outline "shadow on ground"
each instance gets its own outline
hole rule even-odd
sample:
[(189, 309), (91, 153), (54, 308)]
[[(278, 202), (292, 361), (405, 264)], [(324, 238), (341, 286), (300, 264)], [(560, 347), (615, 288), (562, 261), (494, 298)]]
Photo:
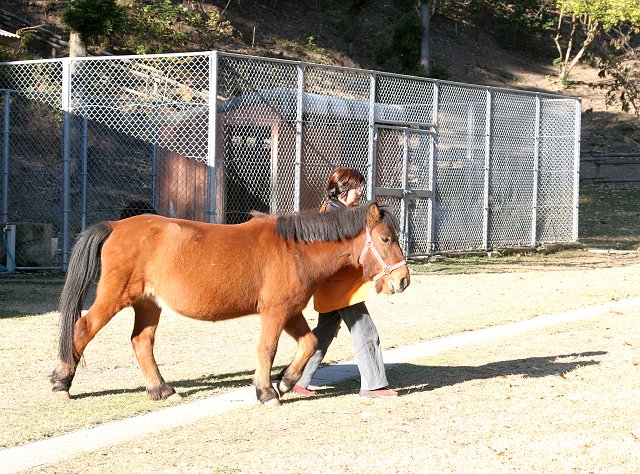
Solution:
[[(204, 376), (193, 379), (173, 380), (166, 381), (182, 396), (187, 397), (203, 392), (225, 392), (237, 388), (244, 387), (252, 383), (253, 371), (241, 371), (223, 374)], [(71, 395), (73, 399), (78, 399), (130, 393), (143, 393), (147, 390), (143, 385), (135, 388), (121, 389), (116, 389), (88, 392), (75, 395)]]
[[(586, 352), (544, 356), (493, 362), (478, 366), (433, 366), (404, 363), (387, 365), (388, 377), (393, 388), (399, 391), (400, 395), (418, 391), (429, 391), (474, 380), (480, 380), (515, 375), (531, 378), (538, 378), (569, 373), (579, 367), (599, 364), (595, 357), (605, 355), (605, 351)], [(253, 371), (240, 371), (206, 376), (191, 379), (167, 381), (182, 397), (189, 397), (204, 392), (224, 392), (252, 384)], [(355, 377), (322, 389), (316, 398), (338, 396), (359, 391), (359, 379)], [(83, 393), (71, 396), (75, 399), (130, 393), (145, 393), (144, 386), (119, 390), (115, 389)], [(350, 364), (340, 366), (342, 371), (349, 371), (357, 374), (357, 366)], [(273, 381), (277, 375), (285, 367), (274, 367)], [(293, 401), (301, 398), (290, 398)]]
[[(607, 351), (592, 351), (586, 352), (544, 356), (493, 362), (478, 366), (434, 366), (405, 363), (387, 365), (387, 374), (393, 388), (401, 395), (414, 392), (429, 391), (470, 381), (497, 378), (507, 376), (517, 375), (529, 378), (540, 378), (548, 376), (566, 374), (580, 367), (593, 365), (601, 363), (595, 357), (606, 355)], [(330, 397), (353, 393), (359, 391), (359, 380), (352, 379), (331, 387), (323, 388), (316, 397)], [(344, 369), (358, 370), (354, 365), (348, 365)]]

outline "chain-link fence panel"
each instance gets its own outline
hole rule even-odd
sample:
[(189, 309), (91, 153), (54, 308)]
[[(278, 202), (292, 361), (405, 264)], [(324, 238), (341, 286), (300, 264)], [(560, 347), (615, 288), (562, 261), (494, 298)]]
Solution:
[(376, 160), (375, 193), (378, 200), (390, 206), (399, 221), (399, 242), (407, 255), (428, 255), (432, 249), (433, 184), (433, 157), (435, 149), (434, 132), (398, 126), (377, 126), (376, 131)]
[(129, 214), (153, 210), (169, 216), (205, 221), (207, 206), (207, 177), (206, 168), (208, 129), (208, 81), (209, 59), (207, 55), (179, 56), (160, 57), (83, 59), (72, 62), (71, 101), (74, 120), (71, 129), (72, 163), (78, 163), (71, 173), (72, 186), (81, 186), (80, 193), (72, 189), (72, 229), (79, 230), (89, 222), (117, 219)]
[(185, 54), (71, 59), (0, 64), (0, 102), (3, 111), (1, 204), (3, 223), (22, 221), (46, 226), (47, 238), (64, 240), (62, 258), (55, 248), (47, 263), (25, 262), (23, 266), (64, 266), (74, 234), (94, 222), (145, 212), (209, 222), (230, 223), (246, 221), (252, 210), (275, 213), (317, 208), (325, 197), (327, 179), (337, 166), (355, 167), (367, 177), (369, 193), (391, 208), (401, 223), (403, 244), (409, 255), (423, 255), (437, 251), (464, 250), (576, 240), (577, 236), (577, 184), (580, 111), (578, 99), (460, 84), (370, 71), (214, 52)]
[(529, 246), (533, 244), (532, 239), (534, 196), (534, 182), (537, 178), (534, 172), (535, 148), (535, 134), (537, 120), (535, 100), (534, 96), (503, 92), (496, 92), (493, 96), (492, 105), (490, 174), (489, 189), (489, 215), (488, 238), (490, 247), (511, 246)]
[(433, 249), (432, 235), (433, 231), (433, 197), (434, 169), (433, 164), (435, 147), (434, 138), (435, 134), (416, 130), (407, 130), (407, 165), (406, 169), (407, 175), (405, 193), (406, 207), (406, 228), (407, 242), (406, 253), (410, 255), (429, 255)]
[(302, 156), (301, 209), (317, 209), (326, 197), (326, 188), (329, 177), (336, 167), (340, 166), (358, 169), (366, 178), (369, 161), (369, 150), (370, 76), (366, 72), (312, 65), (305, 67), (304, 74)]
[(435, 123), (434, 100), (435, 83), (432, 81), (410, 77), (386, 74), (376, 74), (376, 123), (407, 125), (422, 125)]
[(222, 102), (218, 109), (218, 137), (222, 142), (221, 148), (223, 159), (218, 166), (222, 169), (217, 180), (220, 214), (219, 222), (236, 223), (248, 220), (252, 210), (268, 213), (293, 211), (295, 206), (296, 175), (300, 172), (296, 168), (296, 118), (299, 107), (299, 68), (294, 63), (253, 59), (231, 55), (221, 55), (218, 66), (218, 96)]
[(536, 227), (537, 231), (536, 242), (568, 242), (574, 240), (575, 231), (573, 217), (577, 210), (575, 199), (577, 192), (576, 168), (577, 152), (576, 128), (579, 123), (579, 112), (576, 112), (575, 100), (543, 97), (541, 100), (540, 113), (541, 120), (540, 127)]
[(435, 232), (436, 250), (444, 250), (478, 249), (484, 246), (483, 230), (485, 223), (484, 211), (485, 169), (487, 159), (486, 148), (487, 127), (486, 122), (487, 95), (485, 90), (444, 84), (440, 88), (438, 111), (438, 148), (436, 168), (436, 195)]
[[(62, 140), (61, 127), (63, 116), (61, 109), (61, 65), (57, 62), (46, 61), (27, 64), (11, 64), (0, 68), (0, 97), (2, 116), (2, 146), (2, 179), (0, 185), (0, 199), (3, 223), (15, 224), (16, 244), (10, 257), (18, 268), (45, 268), (62, 266), (58, 244), (62, 229), (62, 166), (60, 155)], [(5, 264), (8, 249), (0, 244), (0, 263)]]

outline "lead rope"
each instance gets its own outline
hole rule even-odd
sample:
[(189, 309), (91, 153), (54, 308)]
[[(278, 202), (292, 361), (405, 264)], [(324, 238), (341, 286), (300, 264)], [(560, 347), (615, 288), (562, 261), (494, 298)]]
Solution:
[(390, 266), (386, 264), (375, 247), (372, 240), (371, 234), (369, 230), (368, 226), (365, 226), (366, 232), (366, 240), (365, 245), (361, 253), (358, 261), (362, 267), (366, 252), (370, 250), (382, 268), (382, 271), (375, 276), (371, 280), (376, 281), (384, 276), (389, 274), (395, 270), (403, 266), (407, 265), (406, 260), (402, 260)]

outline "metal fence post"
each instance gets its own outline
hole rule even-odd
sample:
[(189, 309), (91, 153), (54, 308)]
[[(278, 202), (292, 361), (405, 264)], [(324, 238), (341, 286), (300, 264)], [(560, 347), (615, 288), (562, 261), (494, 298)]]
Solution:
[(10, 146), (9, 148), (10, 132), (10, 90), (4, 90), (3, 139), (3, 168), (2, 177), (3, 187), (2, 185), (3, 192), (2, 203), (3, 201), (2, 214), (2, 222), (5, 223), (9, 222), (8, 212), (9, 182), (9, 154)]
[(153, 100), (152, 105), (152, 165), (151, 188), (151, 200), (152, 206), (155, 210), (157, 203), (156, 194), (157, 165), (158, 132), (158, 123), (157, 102)]
[(409, 253), (410, 232), (409, 228), (408, 205), (409, 196), (407, 191), (408, 187), (408, 172), (409, 150), (409, 129), (405, 127), (402, 131), (403, 146), (402, 169), (402, 176), (401, 185), (403, 192), (402, 198), (400, 200), (400, 213), (401, 217), (400, 224), (400, 240), (405, 254)]
[(62, 265), (63, 272), (67, 270), (70, 248), (70, 155), (71, 150), (70, 135), (72, 106), (71, 105), (71, 58), (62, 58), (62, 108), (63, 118), (62, 131), (63, 135), (62, 140), (63, 145), (62, 156), (63, 179), (62, 192)]
[(428, 217), (428, 236), (429, 252), (433, 251), (436, 245), (435, 238), (436, 234), (435, 229), (437, 207), (436, 203), (437, 193), (437, 175), (438, 153), (439, 127), (439, 118), (440, 96), (441, 82), (437, 79), (434, 83), (432, 114), (432, 119), (431, 121), (434, 126), (434, 133), (431, 138), (430, 143), (431, 168), (430, 173), (430, 190), (432, 194), (430, 201), (430, 211)]
[(484, 251), (489, 249), (488, 233), (489, 221), (489, 206), (490, 184), (490, 166), (492, 141), (491, 137), (492, 119), (492, 101), (493, 95), (491, 89), (486, 89), (485, 132), (485, 150), (484, 167), (483, 190), (483, 204), (482, 241)]
[(376, 166), (376, 156), (377, 150), (376, 141), (375, 116), (376, 90), (376, 73), (372, 71), (370, 75), (369, 105), (368, 118), (369, 135), (368, 142), (368, 151), (367, 190), (367, 199), (369, 200), (373, 199), (375, 190)]
[(215, 223), (215, 218), (216, 198), (215, 194), (216, 188), (216, 179), (217, 132), (217, 100), (218, 78), (218, 52), (213, 50), (209, 56), (208, 83), (208, 125), (207, 158), (208, 182), (208, 199), (209, 203), (208, 210), (208, 217), (207, 221), (210, 223)]
[(297, 66), (297, 74), (298, 72), (297, 85), (296, 114), (295, 158), (294, 169), (294, 211), (300, 211), (301, 201), (302, 148), (303, 130), (303, 108), (304, 76), (305, 64), (301, 61)]
[(531, 234), (531, 246), (535, 248), (537, 233), (537, 213), (538, 191), (539, 170), (540, 136), (541, 103), (540, 95), (536, 93), (535, 100), (534, 145), (533, 154), (532, 199)]
[(581, 99), (576, 99), (575, 108), (574, 149), (573, 178), (573, 188), (574, 192), (573, 199), (574, 203), (572, 239), (574, 242), (578, 240), (579, 210), (579, 184), (580, 162), (580, 141), (581, 119)]
[(85, 230), (87, 223), (87, 195), (88, 173), (88, 126), (87, 109), (85, 105), (82, 108), (83, 113), (82, 138), (82, 207), (81, 230)]

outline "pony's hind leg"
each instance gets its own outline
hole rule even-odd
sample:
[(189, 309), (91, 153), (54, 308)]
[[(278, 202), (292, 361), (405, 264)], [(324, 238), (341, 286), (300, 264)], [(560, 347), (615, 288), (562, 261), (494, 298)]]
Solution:
[(290, 336), (296, 340), (298, 344), (296, 352), (292, 361), (286, 369), (280, 375), (280, 381), (278, 385), (278, 389), (282, 395), (291, 390), (293, 386), (299, 379), (308, 361), (315, 352), (317, 345), (317, 338), (310, 329), (302, 313), (298, 313), (285, 324), (284, 329)]
[(258, 401), (264, 404), (275, 405), (280, 405), (279, 395), (272, 385), (271, 380), (271, 371), (274, 359), (277, 349), (278, 342), (283, 326), (283, 319), (278, 316), (274, 316), (273, 312), (265, 314), (264, 311), (261, 315), (261, 331), (257, 354), (258, 358), (258, 366), (255, 373), (254, 380), (254, 384)]
[(135, 303), (133, 306), (135, 313), (135, 320), (134, 327), (131, 338), (133, 350), (145, 380), (148, 399), (155, 400), (165, 399), (175, 394), (175, 390), (165, 382), (160, 373), (154, 357), (153, 350), (155, 339), (155, 334), (159, 321), (161, 310), (154, 302), (146, 300)]
[(53, 385), (52, 391), (60, 394), (66, 398), (69, 398), (69, 392), (78, 364), (87, 345), (94, 338), (98, 331), (106, 325), (118, 311), (122, 309), (127, 304), (119, 304), (118, 298), (112, 299), (98, 297), (86, 314), (78, 319), (73, 326), (72, 347), (72, 360), (69, 361), (61, 359), (58, 365), (51, 375), (50, 380)]

